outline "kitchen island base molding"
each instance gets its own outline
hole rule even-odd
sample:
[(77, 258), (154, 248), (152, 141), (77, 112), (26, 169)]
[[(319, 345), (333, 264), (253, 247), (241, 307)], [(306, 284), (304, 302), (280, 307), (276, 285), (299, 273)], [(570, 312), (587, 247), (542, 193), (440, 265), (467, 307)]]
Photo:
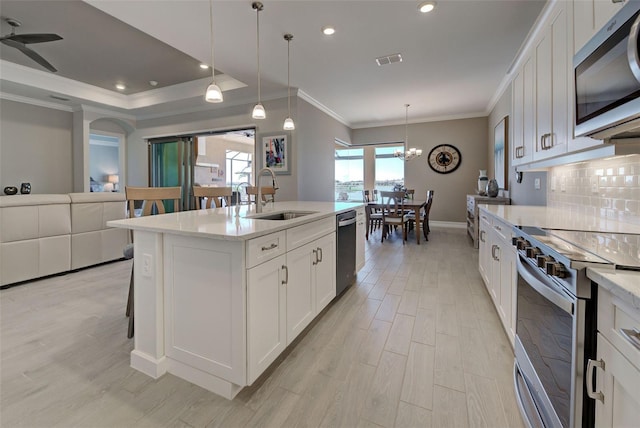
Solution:
[(130, 358), (130, 366), (135, 369), (155, 379), (157, 379), (164, 375), (167, 371), (168, 366), (166, 357), (156, 359), (142, 352), (136, 350), (132, 350)]
[(230, 382), (221, 378), (172, 359), (168, 359), (168, 372), (178, 377), (194, 384), (223, 397), (231, 401), (244, 387)]

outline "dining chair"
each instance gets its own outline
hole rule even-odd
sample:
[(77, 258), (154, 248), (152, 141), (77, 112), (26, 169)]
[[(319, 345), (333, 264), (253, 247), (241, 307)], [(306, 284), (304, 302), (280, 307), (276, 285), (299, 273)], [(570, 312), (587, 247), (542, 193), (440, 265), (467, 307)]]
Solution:
[[(275, 202), (275, 198), (276, 190), (271, 186), (262, 186), (262, 202)], [(254, 186), (246, 186), (246, 192), (248, 196), (250, 203), (255, 201), (257, 197), (258, 191), (258, 187)], [(253, 196), (253, 201), (252, 199)]]
[(385, 236), (391, 233), (392, 231), (391, 227), (401, 227), (403, 238), (403, 244), (405, 244), (407, 237), (408, 224), (409, 218), (405, 211), (404, 204), (404, 200), (405, 192), (389, 191), (381, 191), (380, 193), (382, 204), (382, 208), (381, 212), (382, 218), (382, 237), (381, 242), (384, 242)]
[[(137, 204), (142, 203), (141, 211), (139, 209), (140, 216), (145, 216), (157, 214), (166, 214), (166, 209), (163, 201), (173, 201), (174, 211), (180, 211), (181, 187), (136, 187), (126, 186), (125, 189), (129, 218), (137, 217), (135, 208)], [(132, 263), (132, 266), (126, 311), (129, 321), (127, 337), (130, 338), (134, 336), (134, 267)], [(131, 243), (124, 248), (123, 254), (125, 259), (130, 259), (134, 258), (133, 236), (133, 230), (131, 230)]]
[(202, 199), (206, 197), (206, 203), (204, 208), (208, 209), (212, 208), (212, 204), (216, 208), (221, 208), (223, 199), (227, 207), (231, 205), (232, 191), (232, 187), (211, 187), (193, 186), (193, 192), (196, 202), (196, 209), (202, 208)]
[[(428, 242), (428, 234), (430, 233), (429, 220), (429, 214), (433, 200), (434, 190), (428, 190), (426, 193), (426, 202), (424, 210), (420, 212), (420, 222), (423, 228), (426, 233), (424, 233), (425, 238)], [(415, 213), (411, 213), (409, 216), (410, 225), (413, 226), (415, 223)], [(420, 231), (416, 229), (416, 233), (420, 233)]]

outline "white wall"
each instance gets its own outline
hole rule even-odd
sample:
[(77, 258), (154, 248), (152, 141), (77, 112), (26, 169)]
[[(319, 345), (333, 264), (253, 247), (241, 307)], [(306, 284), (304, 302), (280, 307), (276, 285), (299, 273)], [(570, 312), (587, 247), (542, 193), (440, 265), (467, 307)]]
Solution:
[(21, 182), (30, 182), (32, 186), (32, 193), (40, 194), (67, 193), (73, 191), (72, 178), (72, 113), (8, 100), (0, 99), (0, 189), (10, 185), (20, 188)]
[(298, 196), (300, 200), (309, 201), (334, 201), (335, 173), (335, 138), (347, 142), (351, 141), (350, 129), (305, 101), (298, 99), (298, 122), (296, 131), (297, 135), (295, 147), (297, 154), (296, 158), (297, 162), (293, 165), (295, 175), (298, 181)]
[[(409, 146), (424, 150), (422, 156), (405, 163), (405, 187), (415, 189), (417, 197), (426, 198), (426, 190), (434, 190), (434, 200), (430, 215), (431, 221), (466, 222), (466, 195), (475, 192), (479, 169), (487, 169), (487, 117), (434, 122), (408, 124), (408, 134)], [(458, 169), (448, 174), (440, 174), (433, 171), (427, 164), (428, 155), (431, 149), (442, 143), (452, 144), (461, 151), (462, 161)], [(393, 142), (403, 142), (405, 137), (405, 124), (401, 125), (359, 129), (354, 130), (352, 144), (363, 144)], [(365, 169), (365, 182), (369, 183), (373, 174), (370, 166)], [(371, 158), (370, 154), (365, 156), (366, 160)]]

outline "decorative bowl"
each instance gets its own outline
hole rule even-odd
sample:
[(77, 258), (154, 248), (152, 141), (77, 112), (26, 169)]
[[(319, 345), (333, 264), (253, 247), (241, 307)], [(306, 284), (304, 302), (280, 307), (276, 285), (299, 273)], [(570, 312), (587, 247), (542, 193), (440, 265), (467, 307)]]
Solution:
[(17, 187), (13, 186), (8, 186), (3, 189), (5, 194), (8, 195), (13, 195), (17, 194), (18, 190)]

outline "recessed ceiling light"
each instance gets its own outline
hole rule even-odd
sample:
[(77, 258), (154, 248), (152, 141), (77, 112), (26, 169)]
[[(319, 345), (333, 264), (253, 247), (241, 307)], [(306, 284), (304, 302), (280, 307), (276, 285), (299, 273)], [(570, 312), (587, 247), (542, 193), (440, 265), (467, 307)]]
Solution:
[(120, 84), (120, 83), (115, 85), (116, 89), (121, 90), (121, 91), (126, 89), (126, 86), (124, 84)]
[(428, 1), (430, 2), (424, 2), (419, 4), (418, 6), (418, 10), (423, 13), (428, 13), (435, 9), (436, 3), (432, 1)]
[(154, 86), (154, 87), (158, 85), (158, 82), (154, 80), (150, 80), (148, 83), (152, 86)]
[(332, 26), (324, 26), (322, 29), (323, 34), (326, 35), (333, 35), (335, 32), (335, 28)]
[(201, 69), (209, 69), (209, 66), (207, 64), (201, 63), (200, 66)]

